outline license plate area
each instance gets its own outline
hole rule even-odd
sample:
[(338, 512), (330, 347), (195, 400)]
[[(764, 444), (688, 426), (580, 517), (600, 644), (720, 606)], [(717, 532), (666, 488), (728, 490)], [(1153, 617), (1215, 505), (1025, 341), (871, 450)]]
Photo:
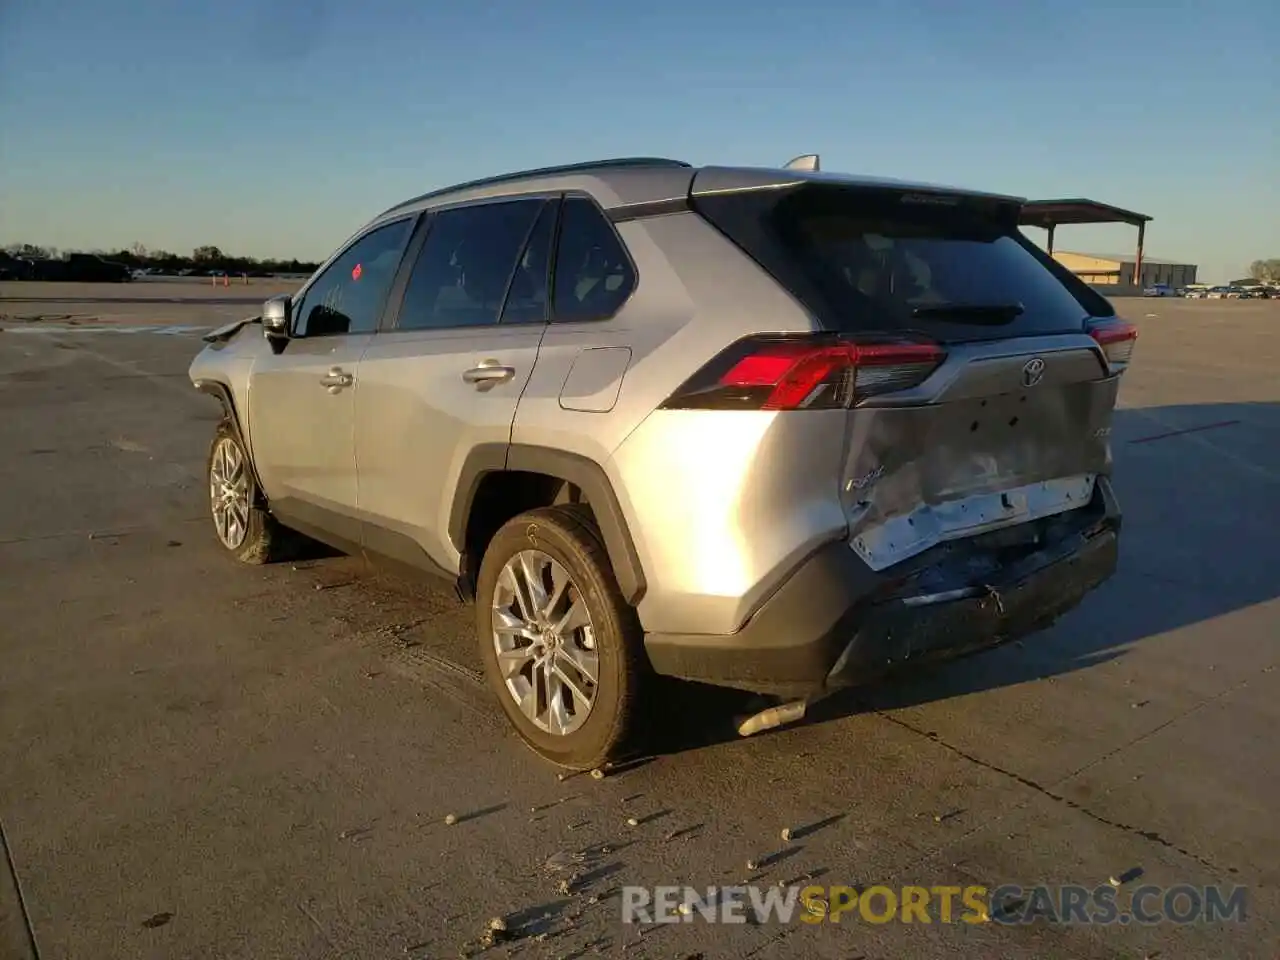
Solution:
[(871, 569), (879, 571), (904, 561), (940, 544), (1022, 524), (1086, 505), (1093, 497), (1096, 475), (1086, 474), (1036, 483), (1000, 492), (980, 493), (938, 504), (921, 504), (915, 510), (892, 517), (876, 525), (865, 528), (851, 539), (850, 546)]

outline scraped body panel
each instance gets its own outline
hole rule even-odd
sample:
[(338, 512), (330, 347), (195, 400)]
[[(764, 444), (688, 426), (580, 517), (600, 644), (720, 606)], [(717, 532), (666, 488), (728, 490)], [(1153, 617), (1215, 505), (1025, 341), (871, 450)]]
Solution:
[(1082, 338), (1029, 338), (956, 348), (943, 367), (909, 396), (894, 396), (890, 405), (856, 408), (849, 413), (848, 453), (842, 492), (852, 546), (872, 569), (883, 570), (941, 543), (1053, 515), (1089, 503), (1095, 477), (1111, 473), (1109, 434), (1119, 380), (1105, 369), (1095, 348)]

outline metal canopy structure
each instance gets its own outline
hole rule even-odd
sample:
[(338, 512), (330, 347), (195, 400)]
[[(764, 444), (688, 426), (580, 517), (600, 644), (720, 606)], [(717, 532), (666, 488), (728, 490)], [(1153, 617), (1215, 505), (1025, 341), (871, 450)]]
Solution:
[(1047, 248), (1049, 255), (1053, 254), (1055, 230), (1057, 226), (1108, 223), (1122, 223), (1137, 227), (1138, 237), (1133, 282), (1140, 285), (1145, 235), (1145, 226), (1154, 218), (1141, 213), (1087, 199), (1077, 198), (1033, 201), (1023, 204), (1019, 222), (1025, 226), (1034, 226), (1047, 230)]

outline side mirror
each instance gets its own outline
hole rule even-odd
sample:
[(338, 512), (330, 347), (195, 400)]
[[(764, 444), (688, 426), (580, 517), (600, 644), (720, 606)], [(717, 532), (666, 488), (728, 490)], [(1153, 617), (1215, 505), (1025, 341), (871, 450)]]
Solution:
[(288, 339), (290, 332), (290, 326), (292, 302), (290, 295), (280, 295), (271, 298), (264, 302), (262, 310), (262, 322), (265, 336), (269, 339)]

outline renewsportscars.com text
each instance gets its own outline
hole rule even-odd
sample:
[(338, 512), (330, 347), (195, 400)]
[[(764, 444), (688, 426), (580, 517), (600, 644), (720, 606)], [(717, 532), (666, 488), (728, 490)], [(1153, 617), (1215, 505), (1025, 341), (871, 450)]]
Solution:
[(697, 888), (686, 886), (622, 887), (622, 922), (628, 924), (707, 923), (910, 923), (1025, 924), (1044, 922), (1086, 925), (1243, 922), (1246, 918), (1247, 888), (1186, 885), (1137, 887), (1122, 900), (1116, 887), (1106, 883), (1092, 888), (1079, 885), (1002, 886), (992, 889), (982, 886), (875, 886), (862, 890), (852, 886), (778, 886), (744, 885)]

